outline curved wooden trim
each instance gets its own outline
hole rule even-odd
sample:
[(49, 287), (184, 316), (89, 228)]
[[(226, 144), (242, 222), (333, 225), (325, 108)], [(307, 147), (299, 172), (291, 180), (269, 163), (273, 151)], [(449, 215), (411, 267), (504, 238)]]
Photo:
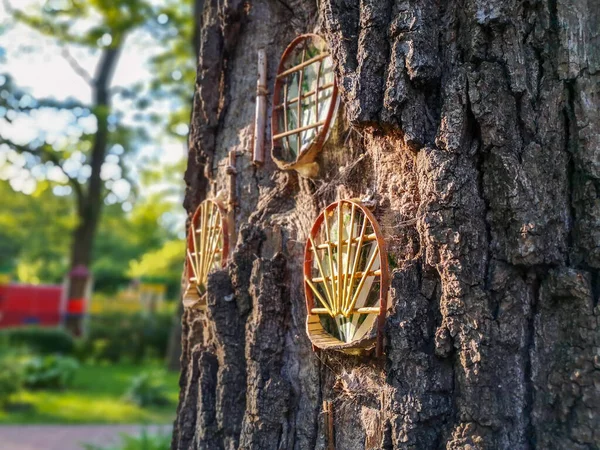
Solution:
[[(377, 221), (372, 212), (359, 201), (354, 199), (337, 201), (329, 205), (319, 214), (312, 227), (305, 246), (305, 253), (303, 270), (307, 316), (307, 333), (314, 346), (324, 349), (333, 349), (351, 353), (353, 349), (366, 349), (375, 347), (377, 356), (381, 355), (383, 351), (383, 334), (387, 309), (387, 299), (390, 281), (389, 276), (389, 269), (386, 244)], [(339, 340), (331, 335), (323, 329), (318, 314), (312, 314), (315, 304), (313, 292), (306, 280), (312, 278), (313, 251), (311, 242), (317, 234), (327, 214), (343, 203), (353, 205), (363, 213), (373, 228), (380, 256), (380, 288), (379, 309), (376, 326), (377, 332), (376, 341), (369, 339), (346, 343)]]

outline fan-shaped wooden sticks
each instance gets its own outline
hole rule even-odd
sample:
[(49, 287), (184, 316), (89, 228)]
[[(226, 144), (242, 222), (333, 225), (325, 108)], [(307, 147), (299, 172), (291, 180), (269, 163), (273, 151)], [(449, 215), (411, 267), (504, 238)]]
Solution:
[(206, 306), (206, 285), (209, 271), (226, 266), (228, 254), (228, 230), (225, 211), (220, 204), (212, 200), (205, 200), (198, 207), (192, 219), (188, 235), (187, 262), (187, 272), (188, 286), (183, 297), (184, 306), (202, 308)]
[(377, 353), (381, 354), (381, 328), (385, 319), (389, 281), (387, 258), (385, 244), (373, 214), (357, 200), (343, 200), (329, 205), (315, 221), (306, 245), (304, 269), (305, 290), (308, 314), (307, 332), (315, 347), (328, 348), (349, 352), (371, 348), (377, 343)]

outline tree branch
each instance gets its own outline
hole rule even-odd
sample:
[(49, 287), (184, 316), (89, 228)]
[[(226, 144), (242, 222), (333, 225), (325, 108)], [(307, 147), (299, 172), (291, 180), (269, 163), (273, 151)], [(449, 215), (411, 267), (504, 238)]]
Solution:
[(102, 189), (102, 181), (100, 177), (101, 169), (105, 159), (109, 135), (108, 126), (108, 116), (110, 112), (110, 84), (121, 50), (120, 46), (115, 48), (105, 48), (99, 61), (94, 80), (94, 107), (97, 120), (97, 129), (92, 147), (90, 164), (91, 168), (91, 173), (88, 185), (88, 195), (90, 203), (99, 202)]
[(65, 27), (57, 26), (42, 15), (38, 16), (32, 16), (25, 13), (20, 9), (13, 7), (9, 0), (2, 0), (2, 3), (7, 12), (13, 17), (13, 19), (20, 22), (45, 36), (49, 36), (62, 43), (66, 42), (79, 44), (84, 46), (91, 47), (88, 41), (82, 36), (75, 34), (70, 34), (69, 30)]
[(85, 194), (80, 184), (77, 179), (69, 175), (62, 166), (62, 163), (56, 154), (50, 150), (47, 149), (42, 146), (36, 148), (32, 148), (26, 145), (20, 145), (2, 137), (0, 137), (0, 145), (6, 145), (18, 153), (29, 153), (45, 159), (53, 163), (54, 166), (58, 167), (67, 178), (68, 182), (73, 189), (76, 195), (79, 207), (81, 207), (85, 199)]
[(87, 84), (91, 86), (94, 82), (93, 78), (78, 62), (71, 54), (66, 46), (61, 47), (61, 54), (69, 64), (76, 74), (86, 81)]

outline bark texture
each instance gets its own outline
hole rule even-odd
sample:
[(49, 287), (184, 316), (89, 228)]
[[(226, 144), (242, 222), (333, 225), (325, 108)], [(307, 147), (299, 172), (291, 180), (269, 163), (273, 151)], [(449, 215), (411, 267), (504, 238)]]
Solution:
[[(228, 185), (226, 169), (228, 151), (238, 150), (238, 205), (235, 212), (237, 241), (228, 268), (210, 275), (208, 312), (185, 312), (180, 402), (172, 449), (276, 450), (341, 449), (600, 449), (600, 17), (598, 1), (432, 0), (205, 0), (203, 7), (200, 54), (190, 145), (185, 206), (190, 214), (204, 197), (221, 195)], [(305, 312), (302, 278), (303, 246), (311, 224), (321, 209), (333, 200), (350, 197), (371, 198), (387, 241), (392, 267), (391, 305), (385, 327), (385, 357), (380, 360), (313, 351), (304, 330)], [(312, 181), (277, 169), (269, 159), (262, 169), (251, 165), (257, 49), (267, 49), (271, 89), (278, 60), (288, 41), (301, 32), (319, 32), (331, 46), (343, 102), (335, 129), (319, 157), (320, 175)], [(332, 401), (334, 437), (327, 439), (323, 401)]]

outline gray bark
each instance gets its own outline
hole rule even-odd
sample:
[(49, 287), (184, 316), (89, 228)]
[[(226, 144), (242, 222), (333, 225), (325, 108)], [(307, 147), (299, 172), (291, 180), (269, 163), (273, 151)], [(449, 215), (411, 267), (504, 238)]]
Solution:
[[(600, 94), (600, 6), (597, 1), (401, 0), (255, 0), (206, 0), (204, 6), (197, 85), (191, 131), (185, 207), (191, 214), (200, 201), (228, 186), (225, 170), (228, 150), (238, 150), (237, 242), (228, 268), (210, 275), (208, 312), (185, 312), (180, 402), (172, 449), (323, 449), (332, 444), (337, 449), (600, 449)], [(380, 360), (312, 350), (304, 329), (305, 311), (302, 279), (303, 245), (313, 220), (324, 206), (339, 198), (361, 197), (372, 194), (377, 202), (375, 212), (386, 238), (392, 263), (391, 307), (385, 328), (385, 357)], [(252, 167), (250, 147), (253, 129), (256, 53), (259, 48), (267, 49), (271, 89), (280, 55), (291, 38), (301, 32), (319, 32), (332, 49), (343, 102), (336, 128), (319, 157), (320, 174), (315, 181), (277, 170), (270, 160), (260, 169)], [(335, 443), (326, 442), (322, 401), (333, 401)], [(224, 301), (233, 292), (235, 302)]]

